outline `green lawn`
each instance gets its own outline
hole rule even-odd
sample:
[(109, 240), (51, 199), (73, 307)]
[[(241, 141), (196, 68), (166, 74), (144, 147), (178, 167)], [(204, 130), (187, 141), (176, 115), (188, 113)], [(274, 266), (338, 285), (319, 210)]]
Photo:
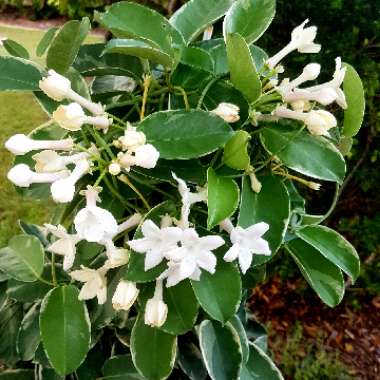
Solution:
[[(42, 223), (46, 221), (48, 215), (46, 201), (42, 203), (21, 198), (7, 179), (6, 175), (12, 163), (13, 157), (9, 152), (4, 149), (4, 143), (8, 137), (16, 133), (27, 133), (47, 120), (47, 116), (40, 108), (30, 93), (16, 93), (2, 92), (0, 96), (0, 195), (0, 247), (5, 245), (9, 239), (17, 230), (17, 220), (20, 219), (32, 223)], [(10, 26), (0, 25), (0, 37), (6, 37), (14, 40), (20, 43), (27, 48), (32, 58), (36, 59), (39, 63), (43, 63), (44, 59), (35, 57), (35, 49), (44, 32), (36, 29), (26, 29)], [(89, 36), (88, 42), (99, 41), (100, 37), (96, 36)], [(0, 54), (4, 56), (7, 52), (0, 46)]]

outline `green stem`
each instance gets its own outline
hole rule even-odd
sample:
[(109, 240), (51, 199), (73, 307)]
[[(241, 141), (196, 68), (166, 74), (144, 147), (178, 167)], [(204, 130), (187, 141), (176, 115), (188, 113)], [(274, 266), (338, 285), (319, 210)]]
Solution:
[(55, 287), (58, 285), (57, 282), (55, 267), (55, 255), (56, 254), (52, 253), (51, 258), (51, 270), (52, 282)]
[(190, 109), (190, 107), (187, 94), (185, 90), (182, 87), (178, 86), (173, 86), (173, 89), (178, 90), (181, 94), (183, 97), (183, 98), (185, 105), (185, 109), (188, 110)]
[(201, 109), (204, 99), (210, 89), (214, 83), (216, 83), (220, 78), (221, 80), (221, 76), (216, 76), (218, 77), (213, 78), (206, 86), (202, 92), (197, 104), (197, 109)]

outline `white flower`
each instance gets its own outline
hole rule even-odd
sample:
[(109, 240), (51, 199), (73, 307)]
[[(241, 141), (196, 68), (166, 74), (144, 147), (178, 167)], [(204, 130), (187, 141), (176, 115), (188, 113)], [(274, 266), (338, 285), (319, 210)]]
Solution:
[(58, 239), (47, 247), (47, 250), (56, 254), (63, 256), (63, 268), (66, 272), (71, 268), (74, 262), (76, 253), (76, 245), (81, 239), (75, 234), (69, 234), (65, 228), (61, 225), (56, 226), (49, 224), (44, 224), (46, 230), (58, 238)]
[(158, 151), (153, 145), (149, 144), (145, 144), (136, 148), (134, 151), (135, 152), (134, 161), (134, 165), (142, 167), (147, 169), (151, 169), (155, 167), (159, 158), (159, 154), (160, 155)]
[(111, 238), (117, 234), (118, 228), (117, 222), (113, 215), (109, 211), (96, 206), (96, 202), (99, 200), (98, 195), (98, 189), (88, 186), (85, 192), (86, 198), (86, 207), (80, 210), (74, 219), (75, 228), (80, 238), (84, 239), (90, 242), (98, 242), (105, 241), (111, 237)]
[(120, 267), (127, 264), (129, 260), (129, 252), (127, 249), (115, 247), (113, 243), (108, 243), (110, 244), (106, 244), (107, 250), (106, 248), (106, 253), (108, 258), (105, 263), (104, 266), (109, 269), (112, 269)]
[(91, 166), (87, 159), (82, 159), (76, 163), (75, 167), (70, 175), (67, 177), (54, 182), (51, 186), (51, 193), (54, 201), (58, 203), (67, 203), (72, 201), (74, 197), (75, 191), (75, 186), (79, 179), (89, 172)]
[(63, 76), (57, 73), (53, 70), (48, 70), (48, 76), (39, 81), (39, 85), (40, 89), (47, 95), (51, 98), (57, 101), (61, 101), (67, 98), (79, 104), (83, 107), (87, 109), (95, 115), (104, 115), (104, 109), (102, 105), (94, 103), (83, 97), (72, 90), (70, 81)]
[(141, 222), (142, 218), (141, 214), (137, 213), (135, 213), (122, 223), (119, 225), (118, 226), (117, 234), (123, 233), (125, 231), (135, 227)]
[(168, 269), (162, 273), (159, 279), (167, 278), (166, 286), (169, 287), (177, 284), (186, 278), (190, 278), (194, 280), (199, 280), (201, 273), (201, 269), (205, 270), (212, 274), (216, 272), (215, 271), (217, 261), (215, 255), (211, 252), (221, 246), (225, 243), (221, 237), (217, 236), (209, 236), (199, 237), (198, 233), (193, 228), (189, 228), (185, 230), (184, 229), (181, 240), (181, 246), (170, 251), (167, 254), (170, 260), (168, 264)]
[(328, 130), (332, 128), (337, 126), (337, 121), (335, 117), (330, 112), (323, 110), (311, 110), (305, 119), (305, 123), (307, 127), (311, 134), (316, 135), (320, 135), (329, 136)]
[(128, 151), (126, 152), (119, 152), (117, 156), (118, 164), (124, 169), (129, 172), (131, 167), (135, 164), (135, 159), (133, 155)]
[(119, 174), (120, 174), (121, 170), (120, 164), (116, 162), (113, 162), (109, 165), (108, 170), (110, 174), (115, 176)]
[(224, 120), (229, 123), (234, 123), (240, 120), (240, 116), (239, 115), (240, 108), (234, 104), (222, 102), (213, 110), (211, 112), (220, 117)]
[(116, 290), (112, 298), (112, 302), (114, 310), (129, 310), (132, 306), (136, 300), (139, 293), (135, 283), (123, 280), (121, 280), (117, 286)]
[(137, 252), (146, 254), (144, 268), (146, 271), (160, 264), (163, 259), (166, 258), (169, 251), (178, 247), (177, 243), (178, 243), (182, 236), (182, 230), (177, 227), (166, 227), (161, 229), (155, 225), (153, 221), (149, 220), (145, 220), (141, 227), (141, 231), (144, 237), (139, 239), (135, 239), (128, 242), (130, 248)]
[(168, 312), (168, 308), (167, 304), (163, 300), (163, 291), (162, 280), (157, 280), (154, 294), (153, 298), (149, 299), (146, 304), (145, 309), (144, 321), (146, 325), (153, 327), (161, 327), (166, 321)]
[(81, 266), (82, 270), (76, 270), (71, 272), (70, 275), (73, 279), (84, 283), (81, 290), (78, 298), (81, 300), (88, 300), (97, 297), (99, 304), (105, 304), (107, 297), (107, 288), (106, 269), (103, 267), (96, 270)]
[(133, 150), (140, 146), (144, 145), (146, 142), (146, 137), (144, 133), (142, 132), (137, 131), (137, 128), (133, 127), (129, 124), (128, 125), (128, 126), (124, 133), (124, 135), (118, 138), (117, 143), (116, 145), (120, 145), (120, 148), (124, 151), (129, 150)]
[(26, 164), (17, 164), (8, 172), (7, 177), (11, 182), (20, 187), (28, 187), (34, 183), (51, 183), (64, 178), (68, 176), (69, 172), (66, 170), (61, 171), (52, 173), (36, 173), (31, 170)]
[(238, 259), (242, 273), (245, 274), (251, 265), (253, 257), (253, 254), (260, 255), (270, 255), (271, 253), (268, 243), (262, 236), (268, 231), (269, 225), (263, 222), (255, 224), (245, 229), (239, 226), (234, 228), (229, 220), (225, 220), (220, 226), (230, 233), (230, 239), (233, 245), (226, 253), (223, 257), (225, 261), (230, 262)]
[(261, 189), (262, 189), (262, 185), (260, 181), (258, 179), (253, 171), (249, 173), (249, 176), (252, 190), (256, 193), (260, 193)]
[(49, 149), (54, 150), (58, 150), (69, 151), (73, 149), (74, 143), (71, 138), (60, 140), (34, 140), (23, 134), (16, 134), (11, 137), (6, 141), (5, 146), (9, 151), (15, 155), (23, 155), (31, 151), (36, 150)]
[(54, 172), (66, 169), (66, 166), (88, 157), (88, 153), (80, 153), (69, 156), (63, 156), (59, 155), (56, 151), (50, 150), (44, 150), (32, 156), (33, 160), (36, 161), (35, 168), (36, 172), (43, 173), (50, 172)]
[(290, 92), (283, 97), (284, 102), (288, 103), (292, 103), (302, 101), (307, 102), (311, 101), (315, 101), (325, 106), (326, 106), (334, 102), (337, 98), (337, 92), (330, 88), (326, 88), (316, 91), (312, 91), (301, 89), (296, 89), (292, 92)]
[(275, 68), (282, 59), (292, 52), (296, 50), (301, 53), (318, 53), (321, 49), (321, 45), (313, 43), (315, 39), (317, 32), (317, 28), (313, 26), (305, 28), (305, 26), (309, 21), (307, 18), (302, 24), (298, 26), (292, 31), (291, 36), (291, 41), (282, 50), (272, 57), (267, 61), (268, 67)]
[(181, 218), (178, 224), (181, 228), (188, 228), (189, 224), (188, 220), (191, 206), (195, 203), (200, 202), (207, 202), (207, 189), (203, 188), (199, 189), (198, 193), (192, 193), (187, 186), (185, 181), (177, 176), (173, 171), (172, 173), (173, 178), (177, 181), (178, 185), (178, 190), (180, 194), (182, 199)]

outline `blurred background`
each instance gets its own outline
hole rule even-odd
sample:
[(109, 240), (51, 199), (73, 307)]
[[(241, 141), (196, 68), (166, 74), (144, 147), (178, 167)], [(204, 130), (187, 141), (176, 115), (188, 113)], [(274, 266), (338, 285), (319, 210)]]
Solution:
[[(344, 185), (342, 196), (328, 223), (349, 239), (357, 248), (362, 261), (361, 277), (354, 286), (348, 283), (346, 297), (339, 307), (330, 309), (323, 305), (304, 281), (292, 260), (288, 259), (285, 253), (280, 253), (268, 269), (264, 284), (254, 289), (250, 303), (252, 311), (270, 330), (271, 346), (275, 359), (288, 379), (301, 380), (380, 379), (380, 166), (380, 0), (277, 0), (277, 15), (269, 30), (257, 43), (271, 55), (281, 49), (289, 40), (291, 30), (307, 18), (318, 27), (317, 41), (323, 45), (319, 56), (293, 55), (286, 62), (287, 77), (297, 75), (305, 64), (313, 60), (322, 64), (321, 80), (328, 79), (334, 70), (334, 59), (338, 56), (355, 67), (363, 79), (367, 101), (367, 110), (363, 128), (354, 141), (351, 152), (348, 156), (349, 173)], [(3, 151), (3, 143), (12, 133), (27, 132), (45, 121), (46, 117), (29, 94), (8, 94), (0, 93), (0, 243), (2, 247), (16, 230), (19, 219), (34, 223), (42, 222), (49, 209), (49, 203), (21, 202), (15, 191), (4, 178), (11, 163), (11, 155)], [(93, 17), (94, 10), (102, 10), (115, 0), (0, 0), (0, 38), (12, 38), (33, 52), (45, 29), (62, 23), (68, 19), (77, 19), (84, 16)], [(186, 0), (141, 0), (136, 2), (149, 6), (167, 15), (171, 14)], [(311, 212), (314, 204), (327, 209), (331, 203), (332, 193), (330, 188), (324, 187), (311, 201)], [(88, 38), (90, 42), (104, 39), (103, 31), (95, 29), (94, 34)], [(0, 356), (2, 349), (2, 334), (0, 325)], [(220, 25), (214, 31), (220, 33)], [(0, 47), (0, 53), (5, 54), (4, 50)]]

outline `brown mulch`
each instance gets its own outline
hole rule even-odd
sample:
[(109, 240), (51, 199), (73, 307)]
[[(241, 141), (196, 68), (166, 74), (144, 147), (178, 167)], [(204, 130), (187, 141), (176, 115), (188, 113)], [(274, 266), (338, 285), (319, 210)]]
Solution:
[[(290, 335), (297, 320), (302, 324), (304, 333), (307, 338), (316, 339), (322, 331), (325, 338), (323, 343), (327, 350), (338, 350), (341, 360), (346, 364), (354, 378), (359, 380), (380, 380), (380, 296), (374, 297), (363, 295), (355, 298), (359, 299), (360, 309), (357, 310), (347, 301), (333, 309), (327, 307), (312, 293), (301, 294), (296, 290), (304, 287), (303, 279), (294, 282), (282, 281), (278, 278), (274, 278), (266, 284), (256, 288), (250, 301), (250, 308), (261, 323), (270, 324), (275, 334), (285, 338)], [(271, 347), (275, 355), (276, 360), (280, 361), (281, 355), (281, 347)]]

